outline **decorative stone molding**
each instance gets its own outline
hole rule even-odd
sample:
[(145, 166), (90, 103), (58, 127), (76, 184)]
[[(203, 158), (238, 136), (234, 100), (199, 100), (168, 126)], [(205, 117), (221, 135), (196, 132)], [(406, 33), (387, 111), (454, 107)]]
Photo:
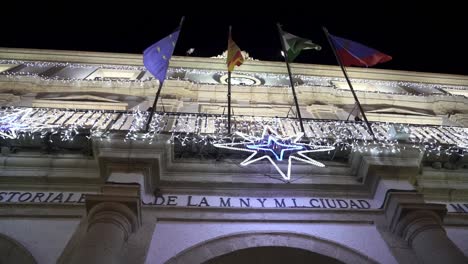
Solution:
[(395, 232), (400, 236), (406, 240), (411, 245), (415, 237), (421, 232), (425, 231), (429, 229), (439, 229), (446, 233), (442, 226), (442, 217), (433, 211), (427, 210), (417, 210), (410, 212), (401, 219), (399, 221), (395, 227)]
[(86, 195), (86, 208), (88, 212), (88, 231), (95, 223), (109, 223), (114, 224), (124, 231), (126, 240), (131, 232), (135, 232), (141, 224), (141, 203), (139, 193), (140, 193), (140, 189), (138, 185), (108, 185), (102, 187), (102, 194), (92, 194)]
[[(3, 106), (10, 105), (12, 104), (20, 101), (20, 96), (15, 95), (12, 93), (0, 93), (0, 105)], [(1, 66), (0, 64), (0, 68), (1, 70)]]
[[(93, 140), (93, 147), (97, 162), (98, 161), (102, 179), (107, 180), (112, 173), (139, 173), (144, 177), (144, 193), (153, 194), (155, 190), (183, 186), (184, 188), (198, 191), (204, 187), (211, 188), (217, 186), (212, 191), (221, 193), (225, 195), (230, 192), (237, 193), (246, 187), (236, 186), (235, 190), (231, 187), (236, 183), (249, 183), (252, 188), (255, 184), (259, 187), (267, 183), (277, 184), (277, 180), (265, 179), (265, 175), (259, 173), (265, 166), (238, 169), (239, 165), (231, 164), (224, 164), (219, 167), (220, 162), (213, 159), (207, 159), (200, 162), (193, 162), (193, 160), (176, 158), (171, 144), (165, 144), (169, 137), (168, 135), (159, 135), (159, 140), (150, 144), (143, 140), (130, 140), (124, 141), (120, 137), (115, 140)], [(349, 162), (350, 169), (343, 170), (343, 165), (334, 163), (327, 164), (326, 171), (321, 168), (312, 168), (307, 165), (299, 165), (295, 167), (297, 174), (306, 175), (302, 180), (288, 186), (287, 190), (276, 190), (276, 193), (281, 192), (291, 195), (294, 191), (294, 195), (316, 195), (320, 192), (328, 195), (332, 192), (338, 194), (344, 191), (349, 194), (373, 196), (381, 179), (407, 180), (415, 176), (419, 171), (421, 159), (421, 153), (410, 150), (395, 154), (387, 153), (353, 153)], [(330, 173), (341, 176), (348, 183), (337, 182), (332, 178), (321, 177), (325, 173)], [(244, 174), (249, 172), (252, 176), (246, 179)], [(320, 177), (320, 181), (316, 183), (313, 177)], [(264, 195), (272, 194), (267, 190)], [(315, 175), (310, 175), (313, 169)], [(259, 191), (256, 195), (261, 195)]]
[(12, 238), (2, 234), (0, 234), (0, 263), (12, 263), (31, 264), (35, 264), (37, 263), (32, 254), (21, 244)]
[(136, 231), (138, 225), (138, 221), (135, 215), (125, 206), (119, 203), (107, 202), (103, 202), (93, 208), (88, 215), (88, 231), (96, 224), (100, 223), (111, 224), (116, 226), (121, 229), (124, 235), (126, 241), (132, 232)]
[(378, 262), (367, 256), (353, 249), (325, 239), (308, 235), (296, 233), (291, 233), (276, 231), (269, 232), (237, 233), (218, 237), (201, 243), (187, 249), (179, 253), (167, 261), (166, 264), (199, 263), (204, 263), (216, 257), (239, 250), (258, 247), (266, 247), (270, 246), (281, 247), (287, 247), (301, 249), (320, 254), (337, 260), (343, 263), (348, 263), (373, 264)]
[(100, 174), (102, 178), (106, 179), (110, 176), (112, 172), (141, 172), (145, 178), (143, 187), (145, 192), (152, 193), (155, 189), (159, 187), (159, 183), (162, 171), (166, 165), (167, 157), (171, 152), (170, 145), (164, 144), (166, 141), (165, 137), (160, 139), (164, 143), (150, 144), (144, 141), (131, 141), (123, 142), (123, 140), (118, 142), (114, 141), (105, 142), (93, 141), (94, 152), (99, 163)]
[[(2, 145), (2, 155), (0, 155), (0, 163), (2, 167), (0, 174), (3, 178), (2, 184), (12, 184), (16, 182), (30, 183), (33, 178), (34, 184), (43, 183), (48, 184), (52, 181), (58, 182), (65, 181), (68, 183), (75, 182), (83, 183), (85, 181), (89, 183), (102, 183), (103, 181), (100, 177), (97, 162), (88, 156), (77, 154), (79, 155), (56, 154), (54, 148), (57, 146), (47, 145), (43, 145), (41, 151), (49, 151), (48, 146), (51, 146), (50, 154), (42, 153), (38, 151), (29, 153), (25, 153), (17, 150), (22, 150), (22, 147), (16, 146), (8, 146)], [(79, 147), (83, 149), (89, 148), (87, 139), (78, 138), (69, 144), (64, 141), (64, 146), (72, 148)], [(55, 149), (59, 150), (63, 147), (59, 146)]]
[(384, 208), (385, 213), (391, 232), (405, 240), (413, 251), (420, 263), (467, 263), (467, 259), (462, 252), (448, 237), (442, 225), (444, 217), (447, 211), (446, 206), (442, 204), (428, 204), (424, 203), (422, 194), (397, 192), (393, 193), (389, 193)]
[(441, 204), (427, 204), (424, 202), (423, 195), (413, 192), (389, 192), (387, 196), (384, 206), (385, 213), (390, 230), (408, 241), (414, 237), (417, 233), (430, 228), (442, 228), (442, 220), (447, 211), (446, 206)]
[(136, 231), (141, 225), (141, 218), (139, 190), (139, 185), (121, 185), (116, 184), (103, 186), (99, 195), (86, 195), (86, 208), (88, 213), (87, 222), (87, 230), (78, 243), (77, 247), (73, 249), (69, 263), (75, 264), (84, 263), (90, 264), (107, 263), (120, 263), (121, 251), (128, 238), (131, 233)]
[(380, 179), (402, 179), (410, 181), (418, 175), (420, 169), (422, 158), (422, 154), (415, 150), (406, 150), (396, 154), (391, 152), (375, 154), (370, 151), (366, 152), (355, 152), (350, 154), (349, 161), (352, 170), (352, 174), (356, 176), (359, 181), (364, 183), (371, 182), (370, 185), (376, 185)]

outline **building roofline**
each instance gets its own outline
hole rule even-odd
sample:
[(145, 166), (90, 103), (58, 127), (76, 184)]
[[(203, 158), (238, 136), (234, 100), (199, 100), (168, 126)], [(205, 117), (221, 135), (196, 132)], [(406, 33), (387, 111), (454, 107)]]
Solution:
[[(91, 64), (127, 65), (142, 66), (142, 54), (116, 53), (101, 52), (57, 50), (35, 49), (11, 48), (4, 48), (0, 47), (0, 59), (36, 61), (63, 62)], [(380, 80), (391, 81), (402, 81), (449, 85), (461, 85), (468, 86), (468, 76), (462, 75), (435, 73), (368, 68), (367, 68), (349, 67), (347, 71), (351, 78)], [(225, 61), (222, 59), (216, 58), (173, 56), (170, 65), (172, 67), (191, 68), (205, 70), (218, 70), (222, 71), (226, 70)], [(338, 66), (312, 64), (292, 63), (293, 74), (343, 78), (343, 74)], [(246, 72), (250, 72), (286, 74), (286, 68), (283, 62), (271, 61), (263, 61), (247, 60), (239, 69), (239, 71)]]

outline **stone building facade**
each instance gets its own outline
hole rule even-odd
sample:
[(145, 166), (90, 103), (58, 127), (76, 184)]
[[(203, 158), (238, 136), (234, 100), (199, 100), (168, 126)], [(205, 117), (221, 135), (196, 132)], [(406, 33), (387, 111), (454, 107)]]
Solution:
[[(305, 130), (300, 130), (284, 63), (248, 60), (233, 73), (233, 134), (226, 133), (226, 67), (224, 58), (173, 57), (149, 132), (144, 129), (158, 84), (143, 67), (141, 55), (0, 48), (0, 161), (0, 263), (314, 263), (468, 263), (468, 160), (464, 155), (468, 146), (468, 76), (355, 68), (348, 71), (372, 127), (374, 138), (357, 118), (354, 100), (338, 66), (291, 64)], [(278, 158), (278, 149), (287, 149), (284, 158)]]

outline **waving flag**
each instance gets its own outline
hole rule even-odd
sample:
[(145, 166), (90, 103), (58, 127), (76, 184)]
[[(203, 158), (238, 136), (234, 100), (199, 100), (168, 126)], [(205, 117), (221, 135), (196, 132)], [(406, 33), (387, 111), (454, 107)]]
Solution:
[(226, 64), (227, 62), (228, 72), (232, 72), (235, 66), (239, 66), (243, 63), (244, 59), (240, 49), (232, 39), (230, 33), (229, 35), (228, 42), (227, 59)]
[(143, 62), (146, 68), (154, 77), (160, 81), (160, 83), (164, 82), (167, 73), (169, 62), (174, 50), (180, 31), (180, 26), (176, 31), (164, 38), (154, 44), (146, 49), (143, 54)]
[(317, 50), (321, 50), (321, 46), (318, 45), (314, 43), (310, 40), (302, 38), (299, 37), (284, 31), (282, 31), (282, 36), (287, 54), (288, 61), (291, 62), (299, 55), (302, 50), (313, 49)]
[(373, 66), (379, 63), (390, 61), (392, 57), (388, 55), (369, 47), (363, 45), (359, 43), (345, 39), (340, 37), (334, 36), (330, 34), (330, 37), (335, 47), (336, 51), (342, 62), (344, 66), (351, 66), (351, 65), (368, 67)]

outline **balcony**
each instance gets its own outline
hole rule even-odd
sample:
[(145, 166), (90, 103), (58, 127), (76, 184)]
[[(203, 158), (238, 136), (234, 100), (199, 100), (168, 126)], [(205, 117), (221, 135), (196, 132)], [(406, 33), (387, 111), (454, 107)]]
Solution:
[[(124, 140), (147, 140), (151, 143), (160, 139), (156, 135), (170, 135), (170, 141), (178, 140), (183, 144), (197, 142), (212, 143), (235, 137), (237, 132), (255, 136), (262, 134), (264, 126), (269, 125), (284, 135), (295, 135), (300, 132), (298, 119), (249, 116), (232, 116), (232, 136), (227, 134), (227, 117), (223, 115), (208, 115), (196, 113), (155, 113), (148, 133), (144, 130), (149, 113), (138, 111), (129, 112), (44, 109), (34, 108), (6, 108), (0, 110), (0, 136), (3, 140), (16, 141), (28, 138), (50, 138), (49, 141), (58, 141), (63, 142), (72, 141), (78, 137), (85, 137), (108, 138), (114, 135), (121, 135)], [(386, 148), (397, 152), (401, 146), (419, 148), (423, 151), (442, 152), (446, 154), (461, 153), (468, 147), (468, 128), (458, 127), (419, 125), (373, 122), (371, 125), (375, 138), (370, 135), (364, 123), (360, 122), (349, 122), (337, 120), (322, 120), (304, 119), (304, 125), (305, 131), (302, 140), (311, 142), (315, 144), (356, 149), (358, 145), (361, 149), (371, 145), (379, 149)]]

